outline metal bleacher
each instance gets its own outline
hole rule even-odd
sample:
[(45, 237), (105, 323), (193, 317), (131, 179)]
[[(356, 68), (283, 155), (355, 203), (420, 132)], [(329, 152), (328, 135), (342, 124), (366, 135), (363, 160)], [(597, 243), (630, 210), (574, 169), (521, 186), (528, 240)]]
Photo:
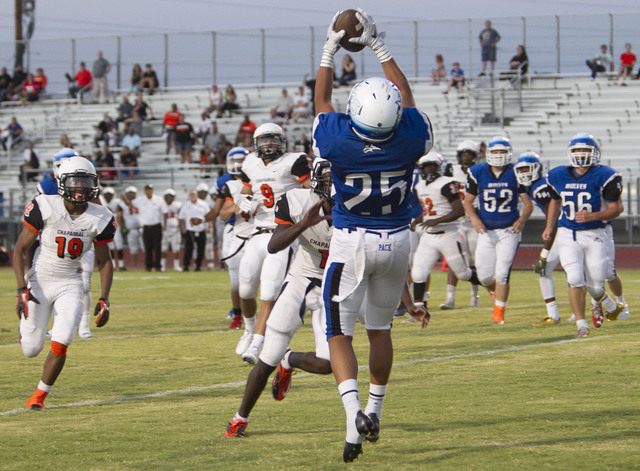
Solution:
[[(455, 160), (455, 148), (463, 138), (487, 142), (493, 135), (504, 134), (512, 140), (515, 156), (529, 150), (537, 152), (548, 167), (567, 163), (566, 149), (571, 136), (577, 132), (590, 132), (601, 142), (602, 163), (610, 165), (622, 173), (625, 184), (625, 210), (627, 216), (639, 216), (638, 189), (640, 178), (640, 157), (637, 152), (640, 147), (640, 100), (638, 96), (640, 81), (628, 81), (627, 87), (606, 78), (590, 82), (589, 78), (553, 76), (553, 80), (534, 76), (522, 82), (521, 89), (511, 87), (509, 83), (489, 84), (480, 80), (467, 85), (466, 93), (460, 97), (453, 89), (444, 96), (444, 84), (434, 86), (422, 79), (411, 79), (414, 94), (418, 106), (430, 116), (434, 129), (435, 147), (443, 156)], [(124, 176), (113, 182), (118, 191), (130, 184), (141, 186), (146, 183), (153, 183), (159, 191), (172, 186), (182, 197), (200, 181), (214, 182), (218, 168), (204, 170), (198, 164), (198, 147), (193, 153), (193, 165), (179, 165), (176, 155), (167, 155), (162, 137), (162, 117), (174, 102), (186, 116), (186, 120), (196, 127), (203, 109), (208, 105), (208, 86), (169, 88), (144, 98), (152, 109), (154, 118), (144, 123), (142, 156), (139, 160), (140, 171), (133, 181)], [(12, 115), (16, 117), (41, 154), (41, 168), (48, 168), (59, 145), (60, 133), (66, 133), (80, 153), (91, 155), (94, 151), (95, 127), (106, 111), (114, 117), (122, 94), (115, 93), (106, 104), (82, 104), (70, 99), (43, 99), (28, 107), (5, 105), (0, 108), (0, 127), (6, 127)], [(249, 114), (256, 125), (269, 120), (269, 110), (276, 102), (284, 86), (292, 93), (299, 83), (240, 84), (235, 87), (242, 108), (232, 116), (216, 119), (219, 131), (233, 141), (245, 113)], [(23, 159), (21, 147), (0, 155), (0, 187), (4, 195), (4, 217), (17, 217), (24, 202), (33, 195), (35, 184), (20, 185), (18, 181), (19, 166)], [(303, 123), (295, 123), (284, 126), (289, 140), (293, 141), (303, 132), (310, 134), (311, 119)], [(345, 110), (350, 87), (334, 88), (334, 105), (337, 110)]]

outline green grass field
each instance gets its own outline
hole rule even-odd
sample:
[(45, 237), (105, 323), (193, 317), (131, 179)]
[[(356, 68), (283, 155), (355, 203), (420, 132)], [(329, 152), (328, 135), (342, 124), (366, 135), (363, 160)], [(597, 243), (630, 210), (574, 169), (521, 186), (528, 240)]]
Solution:
[[(529, 469), (627, 470), (640, 468), (640, 271), (621, 272), (632, 319), (606, 323), (585, 339), (576, 339), (575, 324), (564, 322), (556, 326), (534, 327), (530, 324), (546, 315), (533, 272), (514, 272), (505, 326), (492, 325), (489, 295), (482, 296), (480, 309), (467, 309), (468, 287), (460, 284), (457, 311), (439, 311), (437, 307), (445, 298), (445, 276), (438, 272), (431, 285), (432, 324), (424, 331), (415, 324), (394, 323), (395, 364), (386, 400), (379, 443), (364, 445), (364, 453), (356, 463), (343, 464), (344, 412), (332, 376), (295, 375), (289, 396), (282, 402), (274, 401), (268, 388), (254, 409), (245, 439), (223, 439), (224, 428), (238, 407), (249, 370), (233, 352), (241, 331), (229, 331), (227, 277), (225, 272), (177, 273), (117, 273), (111, 296), (111, 321), (102, 329), (93, 328), (94, 340), (76, 339), (69, 350), (66, 366), (46, 402), (48, 410), (28, 413), (24, 404), (38, 383), (48, 346), (36, 359), (23, 358), (18, 345), (18, 323), (15, 313), (15, 283), (12, 271), (1, 270), (0, 281), (0, 469), (83, 470), (338, 469), (342, 468), (484, 470)], [(366, 402), (368, 385), (366, 336), (360, 327), (354, 339), (362, 370), (360, 374), (360, 401)], [(291, 345), (301, 351), (314, 349), (310, 325), (304, 325)], [(563, 272), (556, 273), (562, 319), (570, 317)]]

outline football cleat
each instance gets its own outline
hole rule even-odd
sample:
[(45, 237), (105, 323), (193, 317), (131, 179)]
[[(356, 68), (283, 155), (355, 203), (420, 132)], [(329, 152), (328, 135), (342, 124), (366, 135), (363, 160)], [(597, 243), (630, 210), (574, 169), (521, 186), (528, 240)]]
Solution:
[[(607, 312), (606, 315), (606, 319), (609, 320), (617, 320), (625, 308), (626, 305), (624, 303), (618, 302), (616, 308), (613, 312)], [(628, 310), (628, 305), (627, 308)]]
[(494, 306), (494, 310), (492, 315), (493, 319), (494, 324), (504, 324), (504, 317), (505, 307), (501, 306)]
[(403, 306), (399, 306), (394, 313), (395, 318), (396, 317), (398, 317), (405, 316), (403, 315), (407, 312), (405, 307)]
[(224, 437), (244, 438), (246, 429), (248, 425), (248, 421), (244, 421), (240, 419), (234, 419), (228, 423), (226, 431)]
[(419, 322), (419, 320), (414, 318), (415, 317), (409, 316), (408, 318), (404, 319), (401, 323), (403, 324)]
[(372, 425), (370, 429), (369, 435), (364, 437), (367, 441), (371, 442), (375, 442), (379, 439), (380, 425), (380, 421), (376, 413), (370, 413), (368, 415), (371, 421)]
[(291, 385), (292, 374), (294, 370), (293, 368), (289, 370), (285, 369), (281, 364), (278, 364), (272, 383), (272, 392), (274, 399), (278, 401), (282, 401), (287, 395)]
[(362, 448), (362, 444), (353, 444), (346, 441), (343, 452), (343, 458), (344, 462), (352, 462), (358, 458), (363, 452)]
[(575, 314), (571, 314), (573, 315), (566, 321), (571, 322), (575, 322), (576, 320)]
[(243, 321), (242, 316), (243, 315), (234, 315), (232, 319), (233, 319), (229, 327), (231, 329), (240, 329), (242, 326)]
[(254, 346), (249, 346), (247, 350), (242, 354), (242, 360), (246, 363), (250, 365), (254, 365), (257, 363), (258, 355), (259, 351), (258, 353), (259, 348)]
[(472, 308), (478, 308), (480, 305), (480, 297), (476, 295), (471, 295), (470, 300), (469, 307)]
[(27, 409), (32, 411), (36, 411), (45, 410), (44, 401), (46, 394), (40, 394), (36, 392), (28, 399), (26, 405), (27, 405)]
[(247, 349), (251, 343), (253, 336), (253, 332), (245, 329), (244, 333), (241, 338), (237, 345), (236, 350), (236, 354), (238, 355), (242, 355)]
[(542, 320), (537, 322), (532, 323), (533, 326), (538, 326), (553, 325), (558, 324), (560, 323), (560, 319), (555, 319), (551, 317), (547, 317)]
[(234, 315), (233, 310), (233, 308), (231, 308), (228, 313), (226, 317), (226, 319), (233, 319)]
[(628, 320), (630, 317), (630, 313), (628, 304), (626, 304), (625, 303), (624, 308), (617, 318), (620, 320)]
[(89, 339), (94, 337), (91, 332), (87, 329), (88, 330), (79, 330), (78, 333), (79, 336), (84, 339)]
[(597, 328), (601, 327), (602, 323), (603, 323), (604, 319), (603, 311), (601, 303), (596, 303), (592, 308), (591, 315), (592, 313), (592, 322), (594, 327)]
[(454, 299), (450, 299), (448, 298), (445, 302), (440, 305), (440, 309), (443, 310), (450, 310), (455, 309), (455, 301)]
[[(367, 415), (363, 412), (359, 411), (356, 417), (355, 421), (357, 430), (361, 437), (369, 441), (377, 441), (379, 437), (379, 420), (376, 414)], [(375, 417), (375, 422), (374, 420), (371, 416)]]
[(578, 329), (578, 332), (577, 337), (580, 338), (588, 337), (589, 333), (589, 331), (588, 327), (582, 327)]

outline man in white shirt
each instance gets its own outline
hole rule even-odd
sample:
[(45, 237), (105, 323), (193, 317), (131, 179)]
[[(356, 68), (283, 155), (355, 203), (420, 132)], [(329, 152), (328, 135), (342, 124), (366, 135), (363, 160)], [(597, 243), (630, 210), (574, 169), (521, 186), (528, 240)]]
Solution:
[(165, 205), (163, 199), (157, 195), (153, 195), (153, 184), (147, 184), (144, 188), (144, 196), (136, 197), (130, 204), (137, 208), (142, 229), (142, 235), (145, 253), (145, 265), (146, 271), (151, 271), (154, 267), (157, 271), (161, 271), (161, 249), (162, 233), (166, 224), (167, 213), (165, 211)]
[(191, 190), (189, 194), (189, 200), (183, 204), (178, 215), (179, 223), (185, 239), (185, 247), (183, 257), (183, 271), (189, 271), (189, 267), (193, 252), (194, 242), (196, 246), (196, 258), (194, 267), (194, 271), (200, 271), (204, 255), (206, 239), (206, 231), (207, 223), (205, 222), (196, 225), (192, 224), (192, 219), (198, 219), (203, 222), (206, 215), (210, 209), (206, 202), (198, 198), (197, 190)]

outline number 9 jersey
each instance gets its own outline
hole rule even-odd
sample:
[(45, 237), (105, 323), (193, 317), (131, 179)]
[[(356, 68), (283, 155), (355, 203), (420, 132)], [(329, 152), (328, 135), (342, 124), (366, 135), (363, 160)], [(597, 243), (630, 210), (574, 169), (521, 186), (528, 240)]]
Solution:
[(92, 248), (93, 244), (105, 244), (111, 242), (115, 236), (116, 225), (113, 215), (106, 207), (92, 203), (88, 203), (87, 208), (81, 215), (75, 216), (70, 215), (65, 206), (63, 198), (57, 195), (39, 195), (25, 207), (23, 223), (35, 233), (40, 235), (41, 243), (34, 256), (33, 266), (28, 276), (32, 276), (35, 270), (39, 278), (51, 278), (55, 279), (74, 278), (82, 278), (82, 255)]

